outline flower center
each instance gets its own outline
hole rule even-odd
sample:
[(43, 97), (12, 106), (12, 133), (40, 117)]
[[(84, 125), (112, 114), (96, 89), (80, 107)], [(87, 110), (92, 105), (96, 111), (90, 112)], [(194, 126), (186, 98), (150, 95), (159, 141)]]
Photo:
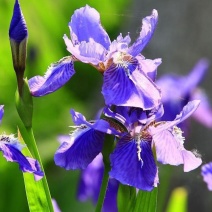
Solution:
[(122, 67), (124, 69), (126, 76), (130, 76), (130, 71), (129, 66), (132, 62), (131, 60), (132, 58), (133, 57), (125, 53), (121, 52), (118, 52), (114, 54), (113, 59), (113, 63), (119, 67)]

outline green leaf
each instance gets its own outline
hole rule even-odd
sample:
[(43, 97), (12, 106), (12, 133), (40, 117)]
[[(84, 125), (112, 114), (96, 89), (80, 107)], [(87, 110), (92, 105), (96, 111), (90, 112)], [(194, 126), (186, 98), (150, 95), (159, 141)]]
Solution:
[(145, 191), (139, 190), (139, 191), (137, 195), (136, 202), (133, 212), (155, 212), (157, 208), (157, 198), (158, 188), (154, 188), (152, 191), (148, 192), (149, 191)]
[(124, 185), (120, 183), (119, 185), (118, 196), (118, 211), (121, 212), (132, 211), (136, 200), (136, 190), (135, 188), (130, 186)]
[[(44, 181), (45, 175), (42, 180), (36, 181), (35, 182), (34, 175), (30, 173), (23, 173), (25, 188), (27, 198), (29, 209), (30, 212), (36, 212), (40, 211), (45, 212), (52, 212), (53, 210), (52, 203), (50, 202), (49, 201), (46, 194), (45, 182)], [(25, 156), (32, 157), (33, 157), (31, 153), (27, 147), (25, 147), (22, 151), (22, 152)], [(18, 131), (18, 138), (21, 143), (25, 144), (24, 140), (23, 139), (19, 130)]]
[(30, 212), (39, 212), (37, 211), (47, 212), (51, 211), (49, 207), (44, 188), (43, 182), (42, 180), (38, 181), (35, 181), (33, 175), (29, 173), (23, 173), (25, 188), (28, 204)]

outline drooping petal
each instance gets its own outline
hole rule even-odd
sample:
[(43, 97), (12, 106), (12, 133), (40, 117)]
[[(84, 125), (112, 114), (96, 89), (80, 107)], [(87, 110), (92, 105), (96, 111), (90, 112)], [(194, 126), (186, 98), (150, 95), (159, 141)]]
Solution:
[(143, 190), (151, 191), (154, 187), (155, 183), (155, 178), (157, 178), (157, 169), (151, 147), (151, 142), (141, 141), (140, 148), (141, 148), (140, 159), (139, 161), (137, 150), (138, 151), (136, 142), (133, 140), (129, 141), (119, 140), (117, 146), (114, 151), (110, 156), (111, 166), (110, 176), (116, 179), (122, 183), (122, 184), (126, 184), (137, 188)]
[(4, 158), (5, 157), (7, 161), (14, 162), (18, 163), (19, 165), (20, 170), (24, 172), (33, 173), (36, 181), (40, 180), (44, 175), (44, 174), (41, 169), (40, 165), (37, 160), (34, 159), (29, 157), (26, 157), (21, 153), (20, 148), (17, 143), (6, 143), (2, 141), (2, 137), (1, 139), (0, 144), (0, 151), (4, 152), (3, 153)]
[(109, 134), (119, 135), (121, 134), (114, 129), (115, 128), (110, 127), (110, 124), (106, 121), (102, 119), (96, 120), (91, 122), (93, 122), (93, 123), (86, 121), (86, 119), (81, 113), (77, 112), (76, 112), (72, 109), (70, 112), (72, 116), (73, 121), (76, 125), (80, 126), (78, 125), (85, 125), (91, 128), (99, 131), (102, 132)]
[(85, 169), (101, 151), (103, 146), (104, 137), (104, 133), (95, 130), (91, 128), (85, 128), (83, 129), (79, 129), (75, 132), (74, 132), (70, 138), (74, 140), (73, 144), (72, 142), (68, 143), (66, 142), (62, 143), (56, 152), (54, 158), (55, 163), (59, 166), (65, 168), (66, 170), (75, 169)]
[(58, 62), (51, 65), (48, 69), (44, 77), (38, 76), (32, 78), (28, 80), (30, 89), (32, 95), (37, 97), (46, 95), (53, 92), (57, 90), (61, 87), (72, 77), (75, 72), (72, 58), (70, 57), (65, 57), (58, 61)]
[(184, 172), (188, 172), (195, 169), (201, 165), (202, 164), (202, 160), (201, 159), (198, 155), (196, 157), (195, 153), (192, 152), (187, 150), (182, 150), (182, 154), (184, 163)]
[(163, 164), (168, 164), (177, 166), (181, 164), (184, 164), (184, 171), (187, 172), (192, 170), (196, 168), (201, 165), (202, 161), (201, 158), (190, 151), (186, 150), (183, 145), (184, 139), (180, 134), (173, 129), (173, 131), (169, 130), (165, 130), (160, 132), (160, 133), (153, 135), (153, 139), (156, 149), (157, 160)]
[(206, 182), (207, 186), (210, 191), (212, 191), (212, 162), (208, 163), (202, 166), (201, 169), (201, 174), (203, 178), (204, 182)]
[(158, 20), (158, 14), (156, 10), (153, 10), (151, 16), (149, 16), (145, 17), (142, 21), (142, 28), (140, 34), (140, 35), (132, 46), (129, 48), (128, 53), (133, 56), (137, 56), (143, 49), (145, 47), (152, 37), (156, 27)]
[(100, 62), (104, 62), (106, 56), (107, 50), (100, 44), (91, 39), (90, 38), (89, 42), (82, 41), (81, 43), (74, 45), (73, 44), (69, 38), (65, 35), (63, 37), (67, 47), (67, 50), (73, 55), (80, 61), (85, 63), (89, 63), (94, 65), (98, 65)]
[(110, 39), (108, 35), (102, 26), (100, 20), (100, 16), (98, 12), (93, 8), (89, 7), (91, 6), (86, 5), (86, 6), (79, 9), (75, 11), (73, 15), (69, 24), (71, 37), (73, 44), (74, 45), (83, 41), (87, 42), (91, 39), (100, 44), (106, 49), (108, 49), (110, 45)]
[(1, 123), (4, 113), (4, 105), (0, 105), (0, 123)]
[(102, 93), (105, 99), (106, 105), (129, 106), (134, 107), (138, 107), (147, 110), (152, 108), (158, 105), (160, 100), (160, 93), (156, 86), (143, 74), (137, 69), (137, 60), (132, 58), (127, 62), (127, 67), (124, 65), (118, 65), (112, 64), (109, 69), (104, 72), (104, 81), (102, 89)]
[(25, 19), (24, 18), (23, 13), (22, 13), (20, 5), (18, 0), (15, 1), (15, 2), (13, 14), (12, 19), (10, 24), (9, 33), (9, 37), (19, 43), (25, 39), (28, 35), (28, 32)]

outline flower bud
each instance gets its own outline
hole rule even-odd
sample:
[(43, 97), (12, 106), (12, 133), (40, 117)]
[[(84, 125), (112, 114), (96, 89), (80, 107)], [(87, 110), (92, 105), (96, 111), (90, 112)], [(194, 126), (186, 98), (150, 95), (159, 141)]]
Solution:
[(13, 63), (14, 69), (16, 73), (18, 82), (19, 91), (21, 91), (21, 90), (23, 83), (23, 79), (26, 61), (26, 49), (28, 33), (26, 23), (22, 12), (18, 0), (15, 1), (15, 2), (12, 19), (10, 24), (9, 33), (10, 42), (12, 54)]

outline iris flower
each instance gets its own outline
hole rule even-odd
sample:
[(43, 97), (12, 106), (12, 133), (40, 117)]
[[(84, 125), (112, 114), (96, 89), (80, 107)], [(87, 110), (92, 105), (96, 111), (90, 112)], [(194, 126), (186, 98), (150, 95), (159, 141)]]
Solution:
[(101, 25), (99, 13), (93, 8), (87, 5), (75, 11), (69, 24), (71, 40), (64, 34), (64, 40), (68, 50), (72, 55), (50, 66), (44, 77), (38, 76), (34, 77), (29, 80), (29, 84), (32, 95), (37, 96), (42, 96), (55, 91), (65, 84), (72, 76), (75, 72), (74, 67), (74, 61), (80, 61), (94, 66), (99, 72), (103, 74), (103, 80), (102, 93), (104, 97), (106, 105), (114, 104), (115, 105), (139, 107), (145, 109), (145, 110), (154, 108), (160, 104), (160, 91), (154, 83), (154, 78), (157, 68), (161, 63), (161, 59), (149, 60), (144, 58), (140, 53), (151, 39), (156, 27), (158, 19), (158, 15), (156, 10), (153, 10), (151, 15), (144, 18), (140, 34), (136, 41), (131, 46), (130, 44), (131, 40), (129, 34), (124, 37), (120, 34), (112, 43), (104, 28)]
[(83, 115), (72, 110), (71, 112), (74, 122), (77, 126), (75, 131), (71, 135), (70, 141), (63, 142), (55, 154), (55, 164), (66, 169), (85, 169), (101, 151), (104, 140), (105, 133), (116, 135), (117, 144), (110, 156), (111, 166), (110, 177), (114, 178), (120, 182), (140, 189), (149, 191), (156, 187), (159, 181), (158, 176), (158, 170), (154, 156), (153, 149), (155, 148), (157, 160), (163, 164), (178, 165), (183, 164), (185, 172), (191, 171), (199, 166), (202, 162), (200, 157), (194, 152), (189, 151), (184, 148), (184, 138), (180, 129), (176, 126), (187, 118), (195, 111), (199, 104), (199, 100), (195, 100), (188, 103), (181, 112), (173, 121), (161, 122), (155, 122), (155, 120), (160, 118), (164, 113), (162, 105), (155, 109), (150, 111), (143, 111), (142, 109), (129, 107), (114, 107), (113, 111), (109, 106), (104, 109), (105, 120), (100, 119), (92, 123), (85, 120)]
[[(182, 135), (182, 131), (176, 125), (183, 121), (193, 113), (199, 105), (199, 100), (194, 101), (190, 102), (184, 107), (182, 111), (173, 121), (161, 122), (155, 122), (154, 118), (158, 118), (162, 115), (161, 108), (153, 115), (154, 119), (150, 114), (145, 118), (139, 119), (143, 121), (132, 122), (131, 115), (126, 117), (126, 109), (125, 107), (118, 114), (108, 110), (106, 113), (110, 118), (114, 118), (125, 126), (128, 132), (125, 136), (121, 137), (117, 142), (116, 148), (110, 157), (112, 167), (109, 175), (122, 183), (130, 185), (142, 190), (152, 190), (158, 183), (158, 172), (154, 157), (152, 148), (155, 147), (157, 160), (163, 164), (178, 165), (183, 164), (185, 173), (199, 167), (202, 161), (196, 153), (186, 150), (183, 145), (184, 141), (184, 137)], [(123, 117), (122, 114), (125, 114)], [(140, 113), (139, 117), (141, 117)]]
[[(160, 88), (162, 92), (162, 102), (164, 106), (164, 110), (167, 111), (161, 119), (162, 120), (171, 121), (175, 116), (175, 114), (179, 113), (182, 109), (188, 102), (192, 100), (197, 99), (201, 100), (201, 103), (198, 109), (192, 115), (195, 119), (204, 125), (208, 127), (212, 127), (212, 109), (209, 103), (209, 101), (204, 91), (198, 87), (204, 77), (209, 66), (209, 62), (205, 59), (200, 59), (196, 64), (188, 75), (181, 76), (170, 74), (165, 75), (155, 82)], [(181, 127), (185, 128), (185, 121), (182, 126), (181, 123)]]
[[(19, 165), (20, 170), (23, 172), (33, 173), (34, 175), (35, 180), (39, 180), (43, 177), (44, 173), (43, 173), (39, 164), (37, 160), (34, 159), (29, 157), (25, 157), (21, 152), (21, 151), (24, 146), (19, 142), (17, 138), (14, 137), (14, 135), (9, 135), (4, 134), (0, 135), (0, 151), (2, 151), (3, 155), (6, 159), (7, 161), (14, 162), (18, 163)], [(0, 124), (4, 113), (3, 107), (1, 104), (0, 109)]]

